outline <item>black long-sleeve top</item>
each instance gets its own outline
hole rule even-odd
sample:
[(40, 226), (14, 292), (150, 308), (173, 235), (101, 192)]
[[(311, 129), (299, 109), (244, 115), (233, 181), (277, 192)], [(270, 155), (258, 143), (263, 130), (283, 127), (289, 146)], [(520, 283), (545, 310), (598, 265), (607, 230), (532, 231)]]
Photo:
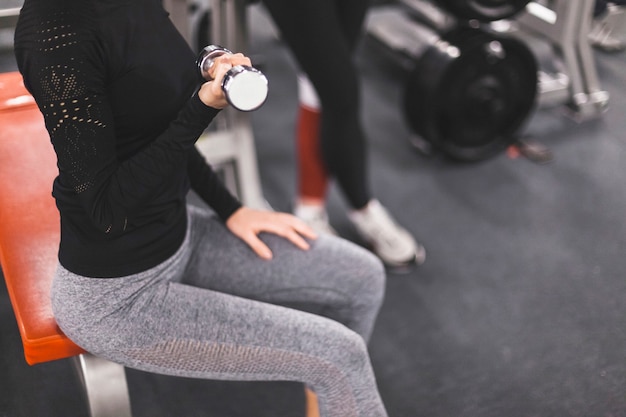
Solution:
[(229, 193), (193, 144), (219, 111), (203, 104), (195, 93), (200, 81), (195, 68), (195, 55), (170, 21), (159, 0), (25, 0), (15, 32), (15, 52), (19, 69), (44, 116), (46, 127), (57, 155), (59, 174), (51, 187), (61, 218), (60, 263), (67, 269), (80, 275), (92, 277), (113, 277), (134, 274), (154, 266), (170, 257), (180, 246), (186, 231), (186, 196), (190, 187), (225, 220), (240, 207), (239, 201)]

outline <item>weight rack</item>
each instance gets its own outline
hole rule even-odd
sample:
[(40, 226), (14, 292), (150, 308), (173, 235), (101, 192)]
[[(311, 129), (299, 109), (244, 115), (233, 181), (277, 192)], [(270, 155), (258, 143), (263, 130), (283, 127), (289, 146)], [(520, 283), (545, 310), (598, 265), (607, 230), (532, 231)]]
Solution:
[(540, 106), (551, 106), (565, 103), (571, 110), (574, 117), (581, 121), (596, 118), (608, 109), (609, 93), (601, 89), (597, 73), (592, 49), (588, 37), (591, 27), (595, 0), (543, 0), (530, 2), (525, 9), (515, 20), (522, 30), (538, 35), (549, 42), (563, 61), (562, 72), (554, 74), (540, 73)]
[[(529, 2), (521, 12), (506, 22), (492, 22), (490, 28), (497, 32), (519, 34), (521, 38), (530, 33), (549, 43), (555, 53), (555, 65), (562, 67), (556, 72), (539, 71), (537, 105), (542, 108), (565, 105), (570, 116), (579, 121), (597, 118), (608, 109), (609, 93), (601, 88), (598, 78), (592, 49), (587, 36), (591, 29), (593, 14), (594, 0), (540, 0)], [(424, 35), (424, 29), (420, 28), (421, 22), (438, 31), (444, 31), (454, 24), (455, 19), (436, 5), (436, 1), (418, 0), (398, 0), (397, 4), (404, 7), (380, 7), (372, 12), (368, 22), (367, 33), (388, 47), (402, 62), (420, 55), (420, 51), (416, 49), (415, 38)], [(479, 22), (470, 22), (477, 26)]]

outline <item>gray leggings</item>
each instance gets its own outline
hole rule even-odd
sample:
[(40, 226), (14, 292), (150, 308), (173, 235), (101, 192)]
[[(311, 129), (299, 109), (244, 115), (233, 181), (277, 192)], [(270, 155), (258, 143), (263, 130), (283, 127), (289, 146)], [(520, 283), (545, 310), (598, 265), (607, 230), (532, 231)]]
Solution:
[(378, 392), (366, 345), (383, 298), (385, 281), (382, 264), (366, 250), (339, 238), (323, 236), (314, 241), (309, 251), (301, 251), (283, 238), (267, 234), (260, 235), (275, 254), (271, 261), (261, 260), (209, 211), (190, 206), (187, 237), (178, 252), (160, 265), (141, 273), (120, 278), (100, 279), (78, 276), (59, 266), (53, 283), (51, 295), (54, 313), (60, 327), (70, 339), (89, 352), (132, 368), (161, 374), (218, 380), (286, 380), (302, 382), (318, 394), (321, 415), (326, 417), (387, 416)]

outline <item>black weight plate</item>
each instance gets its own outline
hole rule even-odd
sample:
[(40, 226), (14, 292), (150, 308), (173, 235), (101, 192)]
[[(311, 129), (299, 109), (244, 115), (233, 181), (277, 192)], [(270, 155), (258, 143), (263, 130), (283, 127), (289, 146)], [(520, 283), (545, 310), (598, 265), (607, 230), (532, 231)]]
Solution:
[(435, 3), (452, 14), (459, 19), (468, 20), (474, 19), (485, 22), (495, 21), (512, 17), (524, 9), (531, 0), (436, 0)]
[(455, 160), (471, 162), (488, 158), (503, 150), (513, 142), (515, 133), (526, 119), (534, 106), (537, 90), (537, 64), (534, 56), (527, 46), (517, 39), (491, 34), (479, 29), (461, 28), (446, 34), (419, 59), (407, 82), (404, 104), (405, 115), (411, 128), (436, 148)]

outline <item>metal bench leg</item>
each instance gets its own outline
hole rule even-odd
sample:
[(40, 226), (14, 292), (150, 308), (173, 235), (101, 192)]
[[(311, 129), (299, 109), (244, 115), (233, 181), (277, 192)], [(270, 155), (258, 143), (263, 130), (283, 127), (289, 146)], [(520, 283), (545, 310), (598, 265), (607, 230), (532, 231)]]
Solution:
[(119, 364), (108, 361), (90, 354), (82, 354), (74, 358), (85, 390), (91, 417), (132, 417), (130, 402), (124, 367)]

